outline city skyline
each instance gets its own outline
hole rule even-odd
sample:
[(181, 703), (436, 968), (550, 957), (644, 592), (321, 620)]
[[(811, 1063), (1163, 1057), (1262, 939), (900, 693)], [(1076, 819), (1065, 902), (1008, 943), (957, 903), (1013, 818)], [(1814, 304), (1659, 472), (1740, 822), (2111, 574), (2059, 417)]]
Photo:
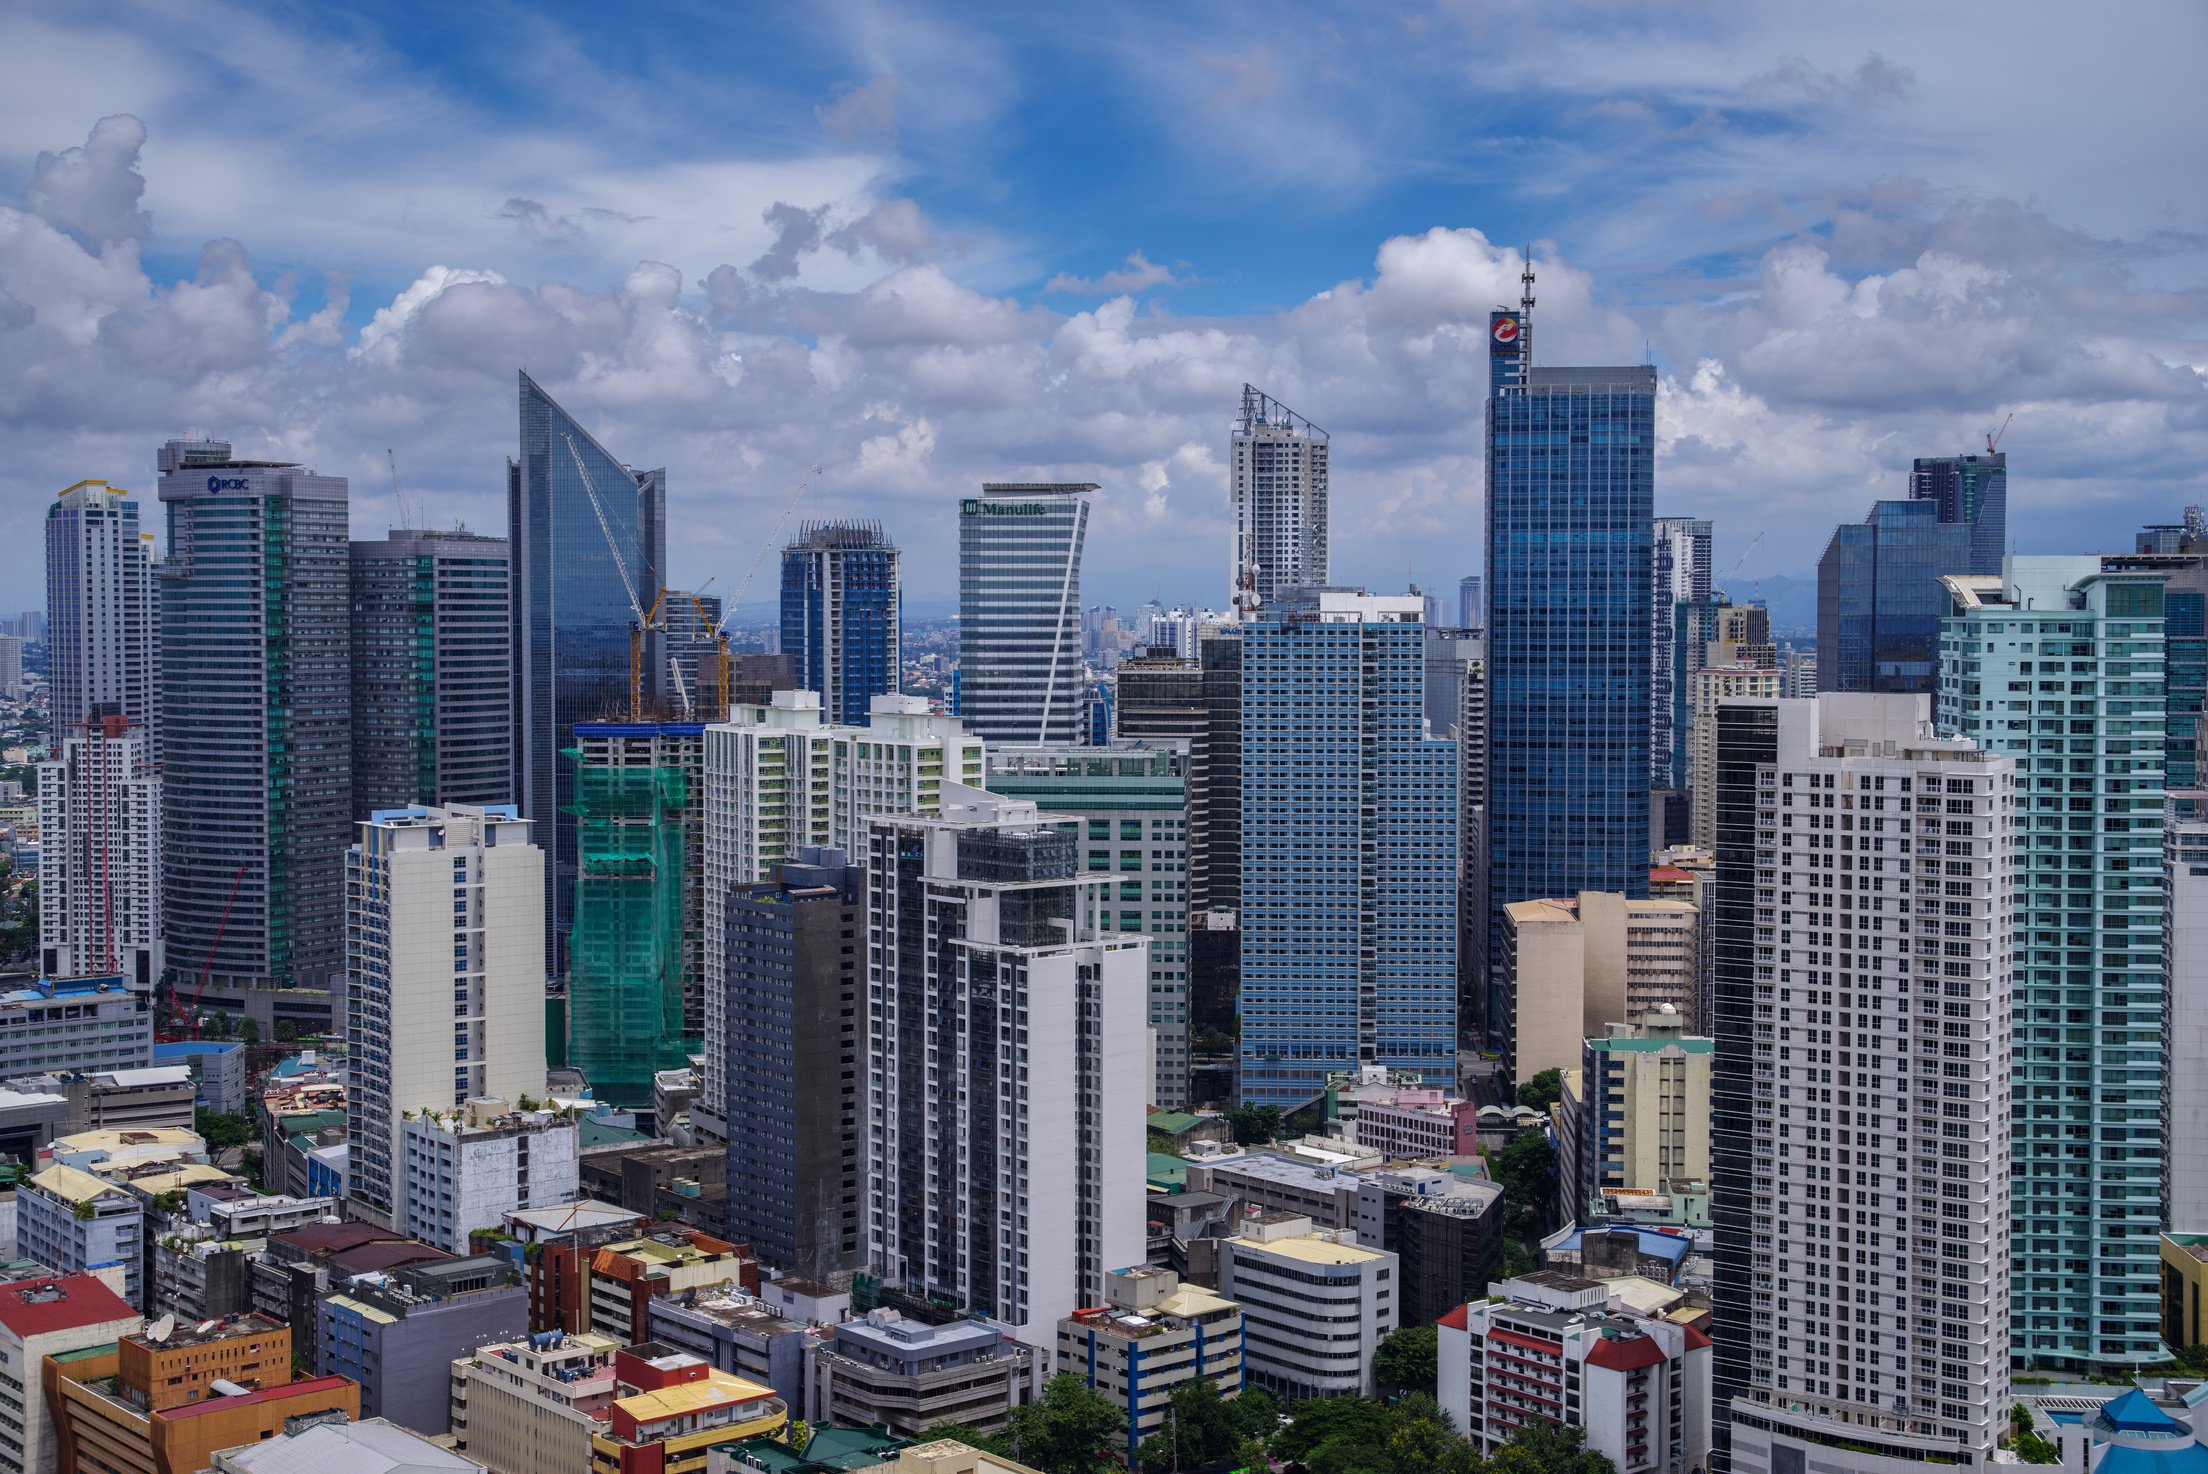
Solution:
[[(87, 475), (142, 492), (145, 445), (195, 429), (238, 435), (353, 482), (357, 538), (402, 520), (385, 449), (421, 525), (497, 528), (505, 375), (522, 365), (611, 445), (648, 446), (669, 467), (675, 587), (733, 586), (808, 464), (824, 465), (804, 515), (878, 518), (907, 552), (916, 611), (950, 595), (941, 498), (985, 479), (1095, 479), (1102, 487), (1088, 588), (1101, 601), (1208, 598), (1229, 513), (1221, 435), (1240, 383), (1258, 383), (1334, 433), (1334, 577), (1372, 587), (1448, 587), (1473, 568), (1480, 313), (1513, 295), (1519, 243), (1534, 242), (1551, 361), (1657, 363), (1662, 514), (1716, 520), (1715, 566), (1751, 578), (1807, 578), (1836, 510), (1899, 494), (1913, 457), (1972, 452), (2011, 410), (2018, 552), (2089, 546), (2104, 528), (2173, 517), (2199, 485), (2201, 207), (2176, 193), (2199, 99), (2113, 68), (2168, 66), (2205, 22), (2196, 9), (2130, 10), (2106, 25), (2053, 7), (2019, 9), (1993, 38), (1942, 15), (1897, 13), (1875, 28), (1746, 12), (1661, 20), (1550, 12), (1525, 27), (1408, 11), (1423, 44), (1405, 49), (1389, 25), (1334, 26), (1333, 75), (1262, 40), (1159, 20), (1097, 56), (1093, 120), (1075, 128), (1029, 79), (1066, 69), (1072, 42), (1042, 18), (998, 28), (917, 7), (893, 21), (834, 11), (777, 35), (777, 76), (726, 78), (709, 23), (683, 63), (604, 42), (585, 13), (549, 11), (519, 44), (528, 68), (590, 64), (609, 89), (656, 83), (684, 112), (591, 136), (519, 89), (475, 89), (477, 49), (516, 38), (353, 19), (339, 35), (218, 6), (232, 27), (140, 16), (126, 35), (93, 10), (0, 31), (52, 91), (15, 99), (0, 197), (20, 200), (0, 262), (14, 361), (42, 366), (0, 405), (16, 434), (0, 531)], [(174, 83), (180, 54), (211, 80), (308, 75), (341, 124), (310, 139), (268, 122), (300, 84), (237, 86), (211, 111)], [(2126, 137), (2121, 168), (2083, 170), (2061, 145), (2089, 131)], [(1396, 99), (1360, 109), (1377, 59), (1422, 52)], [(1236, 166), (1217, 202), (1176, 188), (1212, 147)], [(1527, 64), (1551, 25), (1586, 37), (1572, 69)], [(1279, 198), (1297, 200), (1298, 231), (1252, 228)], [(2023, 87), (2043, 99), (2023, 121), (1991, 102)], [(770, 617), (771, 591), (756, 580), (735, 620)], [(1266, 141), (1307, 144), (1286, 178)]]

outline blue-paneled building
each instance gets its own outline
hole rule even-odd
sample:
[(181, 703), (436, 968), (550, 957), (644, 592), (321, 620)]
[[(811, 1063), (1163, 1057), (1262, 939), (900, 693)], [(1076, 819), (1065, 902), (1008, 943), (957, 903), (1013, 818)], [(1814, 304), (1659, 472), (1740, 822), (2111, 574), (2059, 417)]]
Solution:
[(867, 726), (871, 697), (900, 690), (900, 555), (878, 522), (845, 522), (807, 523), (783, 552), (780, 618), (780, 650), (791, 659), (799, 687), (820, 693), (825, 721), (836, 725)]
[[(634, 619), (623, 570), (647, 610), (657, 597), (666, 566), (665, 471), (634, 471), (605, 449), (524, 372), (519, 377), (520, 458), (507, 462), (515, 744), (521, 810), (547, 855), (547, 966), (558, 973), (574, 904), (577, 856), (573, 764), (560, 755), (575, 745), (574, 725), (627, 713), (630, 678), (629, 632)], [(641, 654), (641, 694), (656, 699), (665, 685), (662, 635), (647, 632)]]
[(1645, 898), (1648, 884), (1652, 629), (1654, 410), (1657, 373), (1653, 366), (1533, 368), (1529, 309), (1491, 313), (1486, 514), (1489, 706), (1487, 804), (1488, 918), (1473, 976), (1488, 979), (1488, 1030), (1501, 1020), (1488, 963), (1500, 953), (1503, 907), (1514, 902), (1595, 890)]
[(1424, 631), (1420, 596), (1368, 596), (1360, 590), (1296, 588), (1281, 593), (1244, 632), (1242, 670), (1242, 841), (1240, 1094), (1243, 1102), (1294, 1108), (1323, 1092), (1328, 1074), (1374, 1063), (1453, 1083), (1456, 1042), (1456, 743), (1426, 737), (1423, 724)]
[(2006, 496), (2005, 454), (1918, 459), (1913, 463), (1909, 498), (1877, 501), (1863, 522), (1838, 526), (1819, 564), (1817, 629), (1820, 690), (1829, 691), (1932, 693), (1937, 685), (1940, 625), (1947, 604), (1939, 580), (1948, 574), (1999, 575), (2002, 567)]

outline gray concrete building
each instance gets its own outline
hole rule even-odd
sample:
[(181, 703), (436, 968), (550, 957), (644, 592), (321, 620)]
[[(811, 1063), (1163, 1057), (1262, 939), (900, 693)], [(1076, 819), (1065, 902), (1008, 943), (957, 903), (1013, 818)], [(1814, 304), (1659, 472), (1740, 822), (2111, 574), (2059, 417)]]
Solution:
[(449, 1431), (451, 1364), (480, 1346), (518, 1340), (529, 1331), (528, 1294), (510, 1257), (495, 1254), (403, 1266), (356, 1277), (320, 1297), (315, 1355), (316, 1375), (343, 1375), (360, 1383), (362, 1418), (384, 1417), (432, 1437)]
[(505, 539), (468, 532), (397, 528), (382, 541), (353, 541), (350, 546), (352, 750), (352, 815), (356, 821), (387, 807), (514, 803), (509, 546)]
[(859, 1267), (865, 1246), (861, 1210), (862, 1018), (865, 982), (861, 872), (835, 850), (807, 849), (799, 861), (780, 864), (769, 882), (738, 886), (725, 898), (727, 1237), (749, 1244), (762, 1261), (804, 1279), (826, 1282)]
[(694, 1354), (718, 1370), (770, 1387), (794, 1410), (803, 1405), (806, 1325), (784, 1316), (759, 1299), (730, 1286), (652, 1297), (648, 1311), (649, 1339)]
[(860, 1428), (879, 1423), (907, 1438), (939, 1422), (951, 1420), (990, 1433), (1004, 1427), (1014, 1409), (1041, 1395), (1048, 1361), (1047, 1350), (1016, 1340), (1004, 1327), (985, 1321), (953, 1318), (937, 1324), (890, 1308), (879, 1308), (807, 1341), (804, 1412), (807, 1422)]

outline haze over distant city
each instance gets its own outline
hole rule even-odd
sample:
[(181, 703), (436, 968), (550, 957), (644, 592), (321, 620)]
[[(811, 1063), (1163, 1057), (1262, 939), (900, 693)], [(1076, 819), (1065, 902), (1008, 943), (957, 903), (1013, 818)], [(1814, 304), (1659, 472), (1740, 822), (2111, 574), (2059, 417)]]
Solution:
[[(2020, 552), (2127, 546), (2130, 528), (2208, 498), (2208, 194), (2200, 186), (2208, 101), (2196, 84), (2208, 13), (2182, 2), (2114, 7), (1637, 7), (1499, 5), (1248, 9), (815, 6), (775, 13), (707, 9), (648, 31), (591, 8), (313, 10), (220, 4), (12, 9), (0, 37), (15, 64), (1, 108), (0, 321), (1, 535), (28, 549), (52, 492), (87, 476), (150, 493), (154, 447), (189, 430), (351, 478), (356, 536), (397, 521), (387, 447), (415, 522), (500, 530), (522, 366), (626, 459), (669, 469), (671, 584), (738, 584), (808, 464), (823, 465), (798, 514), (878, 516), (901, 545), (915, 610), (948, 608), (956, 501), (986, 478), (1101, 482), (1083, 579), (1086, 602), (1225, 600), (1227, 423), (1248, 380), (1333, 433), (1335, 578), (1442, 590), (1478, 567), (1485, 311), (1519, 295), (1520, 242), (1533, 243), (1543, 359), (1659, 365), (1657, 511), (1716, 519), (1716, 568), (1735, 583), (1806, 577), (1835, 524), (1902, 490), (1911, 457), (1972, 450), (2011, 413), (2009, 531)], [(25, 552), (0, 568), (0, 607), (39, 603), (39, 560)]]

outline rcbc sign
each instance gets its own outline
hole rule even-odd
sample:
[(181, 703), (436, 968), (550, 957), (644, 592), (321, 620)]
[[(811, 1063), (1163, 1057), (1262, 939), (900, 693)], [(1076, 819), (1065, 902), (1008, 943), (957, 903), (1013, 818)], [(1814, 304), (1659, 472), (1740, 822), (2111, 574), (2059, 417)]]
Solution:
[(250, 482), (245, 478), (226, 478), (211, 476), (206, 481), (206, 490), (210, 492), (233, 491), (247, 490)]

